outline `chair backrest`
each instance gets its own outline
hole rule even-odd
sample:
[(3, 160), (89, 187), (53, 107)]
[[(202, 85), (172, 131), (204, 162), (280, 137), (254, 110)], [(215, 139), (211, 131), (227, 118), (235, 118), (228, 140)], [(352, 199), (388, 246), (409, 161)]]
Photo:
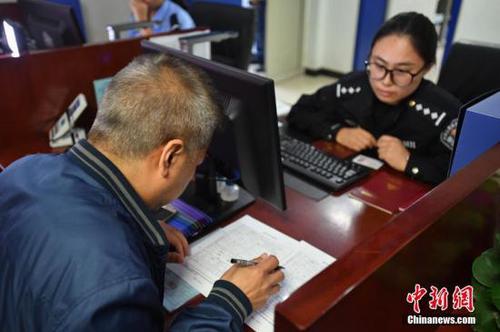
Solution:
[(438, 86), (443, 88), (465, 103), (491, 90), (500, 88), (500, 45), (465, 42), (458, 42), (453, 44), (449, 55), (441, 70), (438, 82)]
[(254, 9), (215, 3), (197, 2), (192, 4), (190, 9), (190, 13), (197, 26), (204, 26), (208, 27), (213, 31), (219, 30), (228, 31), (237, 31), (239, 34), (238, 38), (230, 39), (217, 43), (212, 43), (212, 60), (242, 69), (247, 70), (250, 60), (255, 31), (255, 14)]

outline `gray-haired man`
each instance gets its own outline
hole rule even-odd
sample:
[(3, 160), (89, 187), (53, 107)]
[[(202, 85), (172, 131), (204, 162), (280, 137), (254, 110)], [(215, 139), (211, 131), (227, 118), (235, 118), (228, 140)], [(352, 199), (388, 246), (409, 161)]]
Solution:
[[(45, 331), (140, 331), (163, 330), (163, 312), (161, 304), (164, 268), (166, 261), (182, 262), (188, 251), (187, 241), (179, 232), (154, 220), (151, 212), (181, 194), (203, 158), (213, 132), (221, 119), (221, 112), (214, 101), (213, 91), (204, 75), (176, 59), (164, 56), (143, 56), (136, 59), (116, 75), (109, 86), (87, 141), (81, 141), (64, 154), (28, 156), (12, 164), (0, 176), (0, 320), (4, 329), (10, 331), (28, 330)], [(273, 256), (262, 255), (257, 266), (243, 268), (234, 266), (223, 275), (204, 302), (179, 314), (170, 326), (170, 330), (214, 330), (229, 331), (240, 330), (246, 317), (255, 309), (261, 307), (271, 295), (277, 292), (284, 273), (275, 270), (279, 261)], [(175, 248), (175, 252), (168, 252), (169, 245)]]

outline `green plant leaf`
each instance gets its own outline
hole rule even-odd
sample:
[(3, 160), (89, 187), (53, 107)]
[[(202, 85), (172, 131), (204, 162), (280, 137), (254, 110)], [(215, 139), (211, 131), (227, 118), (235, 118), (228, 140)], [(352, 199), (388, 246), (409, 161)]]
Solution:
[(499, 311), (500, 309), (500, 285), (498, 284), (491, 288), (491, 293), (490, 291), (492, 302)]
[(493, 249), (489, 249), (481, 254), (481, 255), (474, 260), (472, 267), (472, 272), (473, 276), (477, 281), (483, 285), (491, 288), (496, 285), (500, 285), (500, 256), (498, 252)]
[(475, 309), (472, 314), (476, 319), (476, 323), (473, 329), (474, 331), (485, 332), (489, 332), (498, 331), (497, 327), (499, 323), (499, 313), (497, 309), (493, 303), (491, 299), (491, 289), (481, 284), (473, 278), (472, 283), (473, 288), (474, 286), (474, 303)]

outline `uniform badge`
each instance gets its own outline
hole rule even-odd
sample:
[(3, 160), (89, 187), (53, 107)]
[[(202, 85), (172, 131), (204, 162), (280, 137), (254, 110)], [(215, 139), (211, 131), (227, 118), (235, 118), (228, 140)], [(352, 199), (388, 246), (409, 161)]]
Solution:
[(454, 145), (458, 120), (459, 119), (453, 119), (447, 127), (441, 132), (440, 137), (441, 143), (449, 149), (452, 150)]

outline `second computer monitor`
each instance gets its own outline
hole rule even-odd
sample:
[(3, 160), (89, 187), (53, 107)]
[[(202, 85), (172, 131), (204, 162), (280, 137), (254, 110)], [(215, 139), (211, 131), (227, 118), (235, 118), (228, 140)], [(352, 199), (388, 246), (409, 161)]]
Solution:
[(454, 147), (449, 166), (448, 176), (452, 176), (460, 170), (496, 144), (500, 143), (500, 90), (496, 90), (484, 94), (474, 99), (461, 107), (459, 114)]
[(205, 71), (211, 79), (219, 94), (220, 100), (226, 114), (227, 120), (223, 130), (216, 133), (209, 149), (209, 157), (214, 160), (217, 170), (227, 177), (238, 177), (244, 189), (254, 196), (262, 199), (281, 209), (285, 209), (286, 205), (280, 151), (274, 88), (274, 84), (272, 80), (249, 73), (245, 71), (217, 63), (147, 41), (143, 41), (142, 45), (147, 52), (163, 53), (177, 57)]
[(42, 0), (19, 0), (19, 4), (25, 16), (25, 21), (29, 34), (35, 41), (37, 49), (49, 49), (66, 46), (80, 45), (84, 43), (84, 39), (81, 32), (72, 9), (69, 5), (58, 4)]

